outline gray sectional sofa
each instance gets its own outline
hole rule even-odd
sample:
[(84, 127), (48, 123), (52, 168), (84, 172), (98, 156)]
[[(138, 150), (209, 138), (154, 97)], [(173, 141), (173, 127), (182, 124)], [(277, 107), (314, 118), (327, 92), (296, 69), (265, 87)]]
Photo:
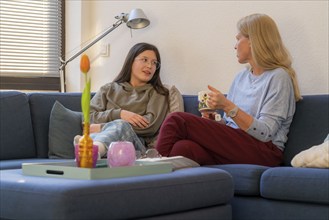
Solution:
[[(290, 162), (294, 155), (312, 146), (322, 143), (329, 132), (329, 94), (324, 95), (310, 95), (304, 96), (302, 101), (298, 102), (295, 114), (284, 153), (284, 163), (279, 167), (269, 167), (247, 164), (217, 165), (179, 170), (167, 175), (151, 175), (138, 178), (137, 186), (144, 181), (147, 186), (154, 186), (161, 183), (160, 190), (137, 192), (140, 188), (132, 183), (134, 178), (123, 178), (119, 181), (131, 190), (122, 194), (123, 198), (120, 202), (130, 201), (130, 207), (120, 215), (107, 215), (109, 212), (99, 211), (108, 219), (114, 218), (129, 219), (143, 218), (174, 219), (267, 219), (294, 219), (298, 220), (309, 219), (329, 220), (329, 169), (311, 168), (297, 168), (291, 167)], [(17, 207), (15, 203), (17, 201), (18, 206), (23, 205), (19, 201), (25, 198), (10, 186), (10, 181), (17, 182), (21, 174), (21, 163), (26, 162), (34, 162), (55, 161), (48, 158), (48, 143), (49, 117), (53, 104), (57, 100), (66, 107), (74, 111), (80, 111), (80, 93), (32, 93), (28, 94), (12, 91), (0, 91), (0, 117), (1, 121), (0, 140), (0, 167), (1, 171), (0, 186), (1, 191), (0, 214), (1, 219), (18, 219), (25, 218), (29, 212), (24, 209), (15, 211)], [(199, 115), (197, 108), (197, 95), (183, 95), (185, 111)], [(72, 215), (66, 204), (59, 205), (63, 213), (57, 218), (68, 219), (93, 219), (83, 213)], [(153, 198), (147, 204), (153, 204), (152, 208), (143, 206), (145, 193), (162, 194), (161, 198)], [(47, 205), (43, 211), (36, 211), (31, 215), (35, 219), (51, 215), (54, 210), (47, 211)], [(30, 187), (43, 189), (43, 184), (36, 180)], [(53, 183), (66, 185), (72, 183), (56, 179)], [(162, 207), (158, 209), (154, 208), (159, 201)], [(111, 210), (111, 205), (107, 203), (107, 209)], [(144, 197), (143, 201), (134, 197)], [(47, 204), (47, 198), (41, 202)], [(185, 198), (185, 202), (178, 198)], [(55, 190), (50, 187), (48, 191)], [(168, 187), (169, 181), (172, 187)], [(123, 190), (116, 185), (117, 189)]]

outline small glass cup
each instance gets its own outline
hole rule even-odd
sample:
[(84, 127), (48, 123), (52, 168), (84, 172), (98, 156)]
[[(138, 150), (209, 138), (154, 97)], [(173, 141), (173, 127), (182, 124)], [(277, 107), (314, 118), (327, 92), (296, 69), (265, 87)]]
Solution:
[(150, 148), (152, 149), (148, 149), (144, 154), (139, 153), (141, 154), (139, 156), (138, 159), (151, 158), (160, 158), (163, 156), (154, 148)]
[(110, 167), (131, 166), (135, 164), (136, 158), (136, 152), (133, 143), (126, 141), (121, 141), (117, 142), (112, 142), (109, 147), (107, 155), (107, 162), (109, 167)]
[[(97, 163), (97, 161), (99, 157), (98, 147), (97, 145), (93, 145), (93, 168), (95, 168)], [(79, 152), (79, 145), (77, 145), (79, 144), (75, 145), (75, 160), (78, 168), (79, 166), (80, 168)]]

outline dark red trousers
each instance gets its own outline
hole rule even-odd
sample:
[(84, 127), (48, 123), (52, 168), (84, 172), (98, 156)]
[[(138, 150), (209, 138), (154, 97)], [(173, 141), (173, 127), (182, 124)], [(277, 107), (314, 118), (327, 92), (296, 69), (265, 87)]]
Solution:
[(269, 166), (279, 166), (283, 159), (283, 152), (275, 146), (272, 142), (263, 142), (254, 138), (241, 129), (235, 129), (211, 120), (202, 118), (192, 114), (183, 112), (174, 112), (167, 116), (161, 127), (157, 142), (156, 148), (162, 156), (184, 156), (197, 162), (201, 165), (226, 164), (255, 164)]

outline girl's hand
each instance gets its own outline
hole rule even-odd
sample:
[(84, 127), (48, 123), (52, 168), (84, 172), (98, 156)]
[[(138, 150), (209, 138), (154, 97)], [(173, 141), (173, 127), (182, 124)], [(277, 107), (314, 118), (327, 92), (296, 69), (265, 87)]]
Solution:
[(90, 133), (99, 133), (101, 130), (101, 124), (90, 124)]
[(140, 128), (144, 128), (148, 127), (149, 123), (147, 119), (140, 115), (136, 114), (136, 113), (125, 110), (121, 110), (120, 116), (121, 118), (122, 119), (128, 122), (132, 125)]

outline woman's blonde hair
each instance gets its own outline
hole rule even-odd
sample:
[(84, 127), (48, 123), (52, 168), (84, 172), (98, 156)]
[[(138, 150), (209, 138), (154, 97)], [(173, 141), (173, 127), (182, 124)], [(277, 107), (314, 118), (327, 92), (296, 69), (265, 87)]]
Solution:
[(237, 27), (241, 34), (249, 39), (251, 43), (251, 49), (252, 55), (257, 65), (263, 68), (268, 70), (273, 69), (280, 67), (286, 70), (290, 76), (294, 89), (294, 93), (296, 101), (302, 99), (299, 88), (295, 71), (292, 67), (291, 57), (288, 51), (284, 45), (281, 38), (279, 31), (275, 22), (268, 16), (264, 14), (253, 14), (243, 18), (238, 22)]

